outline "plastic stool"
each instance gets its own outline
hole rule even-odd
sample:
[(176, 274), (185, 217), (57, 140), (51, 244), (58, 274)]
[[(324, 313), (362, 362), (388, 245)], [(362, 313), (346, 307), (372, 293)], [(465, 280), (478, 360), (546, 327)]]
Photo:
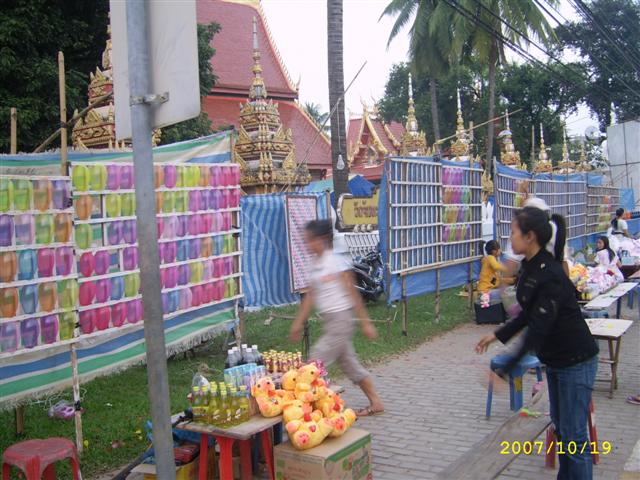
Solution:
[(634, 303), (634, 296), (638, 296), (639, 311), (640, 309), (640, 283), (630, 291), (628, 293), (628, 307), (629, 309), (633, 309)]
[(2, 457), (2, 470), (3, 480), (9, 480), (10, 467), (13, 466), (21, 470), (25, 475), (27, 480), (41, 480), (43, 473), (46, 480), (56, 480), (55, 462), (69, 458), (71, 464), (74, 480), (78, 480), (80, 472), (76, 448), (73, 442), (64, 438), (49, 438), (24, 441), (13, 445), (6, 449)]
[[(541, 364), (537, 357), (530, 355), (525, 355), (514, 367), (509, 374), (510, 398), (510, 410), (515, 411), (520, 410), (523, 405), (523, 395), (522, 384), (523, 376), (530, 368), (535, 368), (538, 382), (542, 380), (542, 373)], [(505, 367), (513, 357), (510, 355), (505, 354), (496, 356), (491, 359), (490, 368), (492, 372)], [(486, 407), (486, 417), (489, 418), (491, 414), (491, 410), (493, 393), (493, 379), (491, 378), (489, 383)]]

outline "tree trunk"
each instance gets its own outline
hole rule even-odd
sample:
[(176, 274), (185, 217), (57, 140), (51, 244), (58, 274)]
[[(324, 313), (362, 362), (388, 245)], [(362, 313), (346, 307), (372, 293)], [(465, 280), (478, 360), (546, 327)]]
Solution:
[[(343, 97), (344, 89), (343, 51), (343, 0), (327, 0), (328, 63), (329, 101), (330, 111), (338, 104), (330, 120), (331, 132), (331, 149), (333, 173), (334, 195), (334, 208), (341, 194), (348, 193), (348, 179), (349, 171), (347, 163), (347, 154), (344, 101)], [(345, 167), (341, 170), (337, 169), (338, 158), (341, 153)]]
[(439, 121), (438, 109), (437, 100), (437, 83), (435, 78), (431, 77), (430, 80), (431, 111), (433, 129), (434, 133), (434, 137), (433, 142), (441, 138), (440, 134)]
[[(494, 119), (495, 114), (495, 100), (496, 78), (496, 73), (498, 61), (498, 47), (496, 42), (493, 42), (490, 53), (489, 60), (489, 79), (488, 120)], [(494, 128), (494, 122), (490, 121), (487, 126), (487, 149), (486, 162), (485, 164), (489, 166), (489, 172), (492, 172), (493, 166)]]

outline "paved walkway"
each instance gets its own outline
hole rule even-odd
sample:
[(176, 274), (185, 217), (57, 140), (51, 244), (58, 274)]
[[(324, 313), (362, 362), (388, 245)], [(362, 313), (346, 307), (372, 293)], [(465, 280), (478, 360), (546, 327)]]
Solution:
[[(496, 344), (483, 356), (476, 355), (473, 348), (481, 335), (490, 332), (494, 327), (469, 324), (462, 326), (423, 345), (413, 352), (390, 360), (371, 369), (376, 386), (385, 402), (386, 411), (384, 415), (359, 420), (358, 425), (374, 435), (373, 446), (374, 478), (379, 479), (431, 479), (505, 420), (510, 413), (508, 402), (508, 391), (495, 394), (491, 420), (485, 419), (486, 386), (483, 376), (483, 369), (488, 366), (490, 357), (505, 349), (500, 343)], [(605, 392), (594, 393), (599, 440), (612, 442), (613, 452), (607, 456), (601, 456), (601, 463), (594, 467), (594, 478), (605, 480), (618, 478), (640, 435), (640, 407), (624, 402), (628, 395), (640, 392), (640, 323), (636, 304), (635, 312), (625, 310), (622, 317), (637, 320), (622, 341), (619, 387), (611, 400)], [(534, 480), (555, 478), (556, 471), (544, 468), (544, 457), (540, 455), (519, 456), (499, 478), (506, 479)], [(357, 407), (366, 405), (365, 398), (359, 390), (349, 386), (344, 396), (349, 406)], [(524, 389), (526, 395), (535, 381), (535, 375), (526, 375)]]

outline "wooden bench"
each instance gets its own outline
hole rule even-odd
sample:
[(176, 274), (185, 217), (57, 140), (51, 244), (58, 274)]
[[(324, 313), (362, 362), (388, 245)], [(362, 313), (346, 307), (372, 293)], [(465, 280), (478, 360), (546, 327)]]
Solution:
[[(470, 450), (453, 463), (438, 475), (438, 479), (459, 480), (473, 479), (478, 480), (496, 479), (516, 458), (510, 447), (518, 442), (521, 446), (528, 442), (532, 444), (551, 424), (550, 417), (544, 414), (548, 407), (548, 393), (546, 383), (544, 388), (534, 396), (526, 406), (533, 411), (539, 411), (543, 414), (538, 417), (521, 417), (517, 411), (502, 424), (498, 426), (494, 431), (472, 446)], [(501, 442), (509, 442), (509, 454), (500, 454), (506, 446)], [(538, 446), (536, 445), (533, 450), (537, 452)]]

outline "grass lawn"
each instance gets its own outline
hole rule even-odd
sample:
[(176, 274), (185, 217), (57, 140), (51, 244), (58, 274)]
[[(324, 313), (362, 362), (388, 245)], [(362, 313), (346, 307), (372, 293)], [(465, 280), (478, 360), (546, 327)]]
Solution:
[[(112, 470), (126, 464), (146, 449), (148, 442), (140, 432), (149, 416), (146, 367), (137, 366), (116, 374), (94, 380), (81, 386), (83, 393), (83, 433), (88, 445), (82, 457), (83, 478), (92, 478), (99, 473)], [(430, 295), (411, 299), (409, 305), (408, 336), (401, 336), (401, 309), (388, 333), (385, 322), (397, 309), (388, 309), (384, 302), (369, 307), (370, 316), (376, 322), (380, 335), (376, 341), (370, 342), (359, 332), (355, 338), (355, 347), (363, 362), (375, 362), (417, 346), (429, 338), (470, 320), (467, 300), (458, 296), (459, 288), (443, 292), (441, 303), (441, 319), (439, 324), (434, 323), (434, 297)], [(212, 377), (221, 376), (226, 353), (222, 352), (223, 338), (217, 338), (195, 350), (195, 356), (185, 359), (182, 354), (168, 361), (172, 411), (177, 413), (187, 406), (186, 398), (193, 374), (203, 363), (209, 368)], [(291, 320), (275, 319), (266, 327), (263, 322), (269, 315), (268, 311), (246, 314), (246, 342), (258, 344), (261, 351), (270, 349), (291, 350), (298, 348), (287, 340)], [(26, 438), (44, 438), (58, 436), (74, 439), (74, 421), (51, 420), (47, 415), (48, 403), (31, 403), (25, 407)], [(13, 411), (0, 412), (0, 452), (16, 441)], [(316, 320), (311, 323), (311, 342), (319, 337), (320, 325)], [(291, 316), (295, 314), (296, 306), (276, 309), (273, 313)], [(71, 391), (61, 393), (60, 397), (71, 401)], [(67, 472), (60, 467), (60, 478), (66, 478)], [(120, 442), (119, 448), (112, 448), (112, 442)]]

